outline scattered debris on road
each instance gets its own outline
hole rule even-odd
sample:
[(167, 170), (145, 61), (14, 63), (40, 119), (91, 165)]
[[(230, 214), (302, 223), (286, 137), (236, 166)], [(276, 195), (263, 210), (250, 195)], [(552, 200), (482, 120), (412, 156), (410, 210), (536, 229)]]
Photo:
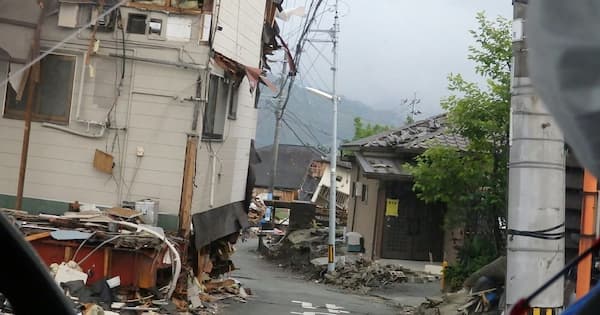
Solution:
[(405, 282), (421, 283), (439, 280), (439, 276), (409, 269), (400, 265), (386, 264), (381, 264), (370, 261), (358, 255), (348, 255), (345, 250), (345, 246), (341, 240), (343, 235), (343, 230), (338, 230), (336, 234), (339, 240), (336, 247), (336, 255), (339, 259), (336, 264), (336, 272), (332, 274), (326, 274), (327, 259), (323, 259), (327, 254), (328, 230), (323, 228), (312, 228), (289, 232), (280, 242), (273, 244), (261, 244), (261, 253), (268, 258), (284, 267), (290, 268), (305, 275), (307, 279), (314, 280), (339, 287), (346, 290), (365, 294), (373, 288), (383, 288), (395, 284)]
[(445, 294), (442, 298), (436, 299), (428, 298), (428, 301), (422, 304), (416, 309), (404, 309), (405, 314), (426, 315), (487, 314), (485, 315), (501, 314), (504, 303), (504, 289), (506, 270), (506, 257), (502, 256), (488, 264), (484, 266), (467, 278), (463, 284), (464, 288), (457, 292)]
[(368, 293), (371, 289), (388, 287), (394, 284), (407, 282), (418, 283), (437, 281), (439, 277), (421, 272), (412, 270), (399, 265), (388, 264), (384, 265), (369, 261), (360, 257), (358, 260), (349, 260), (336, 264), (336, 271), (330, 274), (326, 272), (326, 266), (322, 266), (320, 274), (323, 274), (325, 283), (334, 285), (350, 291), (359, 292), (364, 294)]

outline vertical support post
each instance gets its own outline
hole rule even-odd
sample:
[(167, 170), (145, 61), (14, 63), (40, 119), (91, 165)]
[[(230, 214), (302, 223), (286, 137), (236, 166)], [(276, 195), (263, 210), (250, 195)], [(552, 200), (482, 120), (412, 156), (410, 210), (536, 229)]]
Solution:
[[(583, 185), (583, 193), (579, 247), (579, 253), (581, 254), (592, 246), (595, 238), (595, 215), (597, 204), (597, 198), (598, 194), (597, 187), (597, 178), (592, 175), (588, 170), (584, 170)], [(578, 299), (589, 293), (591, 282), (592, 260), (591, 254), (589, 255), (579, 263), (577, 271), (577, 278), (576, 295)]]
[[(38, 62), (32, 65), (29, 74), (28, 83), (27, 100), (24, 118), (24, 134), (22, 144), (22, 148), (19, 173), (15, 209), (22, 210), (22, 206), (28, 154), (32, 115), (34, 102), (36, 99), (35, 94), (36, 88), (40, 78), (40, 63)], [(42, 23), (45, 16), (45, 3), (43, 1), (39, 3), (42, 9), (36, 27), (33, 40), (31, 58), (32, 60), (39, 56), (40, 52), (40, 38)]]
[(37, 76), (39, 75), (39, 63), (37, 63), (31, 67), (33, 67), (33, 71), (29, 71), (29, 78), (27, 81), (28, 86), (26, 108), (24, 118), (24, 132), (22, 146), (17, 192), (15, 209), (22, 210), (22, 205), (27, 163), (31, 125), (33, 105), (35, 98), (35, 91), (38, 80)]
[(196, 169), (196, 164), (199, 138), (197, 134), (188, 134), (184, 166), (182, 189), (179, 213), (179, 236), (186, 238), (189, 236), (191, 224), (191, 212), (193, 196), (194, 180)]

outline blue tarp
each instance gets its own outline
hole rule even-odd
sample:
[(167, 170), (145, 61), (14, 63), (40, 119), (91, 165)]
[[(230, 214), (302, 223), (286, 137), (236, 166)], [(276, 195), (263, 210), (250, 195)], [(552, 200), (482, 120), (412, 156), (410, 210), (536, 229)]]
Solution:
[(600, 285), (597, 285), (593, 288), (592, 288), (588, 294), (581, 298), (565, 310), (561, 315), (594, 315), (600, 313)]

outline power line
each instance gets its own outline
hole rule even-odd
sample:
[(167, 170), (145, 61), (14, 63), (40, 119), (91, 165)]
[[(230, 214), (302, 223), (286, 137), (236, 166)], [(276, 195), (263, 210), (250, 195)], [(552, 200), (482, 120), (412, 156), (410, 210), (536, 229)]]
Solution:
[[(309, 129), (311, 128), (307, 128), (305, 124), (301, 123), (297, 123), (299, 122), (296, 120), (295, 121), (297, 125), (305, 130), (305, 134), (307, 134), (308, 135), (318, 143), (320, 143), (320, 141), (318, 137)], [(289, 115), (288, 118), (290, 117)]]
[[(294, 117), (287, 115), (292, 112), (288, 109), (289, 110), (285, 113), (288, 118), (291, 118), (296, 125), (302, 128), (301, 130), (307, 135), (311, 137), (317, 144), (321, 144), (319, 138), (311, 132), (310, 128), (305, 124), (297, 117)], [(271, 112), (275, 113), (278, 111), (274, 108), (266, 108)], [(282, 118), (282, 122), (283, 120), (285, 118)]]
[(288, 128), (298, 140), (303, 146), (308, 147), (310, 146), (304, 142), (296, 132), (288, 123), (285, 119), (282, 119), (282, 121)]

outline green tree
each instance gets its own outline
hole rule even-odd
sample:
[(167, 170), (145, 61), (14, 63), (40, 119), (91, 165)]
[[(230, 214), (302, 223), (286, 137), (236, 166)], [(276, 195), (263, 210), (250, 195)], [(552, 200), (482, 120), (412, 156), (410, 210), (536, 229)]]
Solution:
[(447, 206), (446, 227), (450, 228), (460, 226), (466, 229), (467, 244), (475, 238), (486, 240), (495, 247), (496, 255), (503, 250), (504, 238), (499, 227), (499, 220), (503, 220), (506, 216), (509, 113), (510, 109), (510, 65), (512, 56), (510, 30), (510, 21), (501, 17), (489, 21), (482, 12), (477, 15), (478, 28), (470, 32), (477, 43), (470, 47), (468, 58), (474, 62), (476, 73), (483, 77), (485, 84), (480, 85), (476, 83), (467, 81), (459, 74), (450, 74), (448, 89), (454, 94), (442, 101), (442, 107), (447, 113), (448, 123), (452, 131), (468, 140), (468, 147), (463, 152), (449, 147), (434, 146), (416, 158), (416, 163), (408, 166), (414, 177), (414, 189), (422, 200), (429, 202), (444, 202)]
[(373, 125), (369, 123), (365, 125), (360, 117), (354, 117), (354, 127), (355, 131), (354, 135), (353, 140), (356, 140), (368, 137), (391, 129), (391, 127), (386, 125), (374, 124)]

